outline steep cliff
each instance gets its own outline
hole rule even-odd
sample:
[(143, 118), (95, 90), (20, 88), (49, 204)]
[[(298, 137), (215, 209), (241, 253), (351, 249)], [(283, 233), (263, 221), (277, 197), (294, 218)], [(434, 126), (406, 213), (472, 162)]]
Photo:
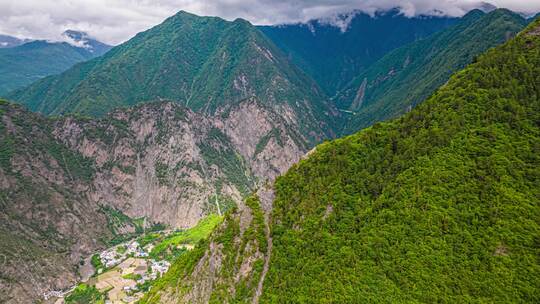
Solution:
[(294, 121), (289, 122), (253, 98), (225, 109), (219, 109), (216, 115), (197, 114), (172, 102), (153, 103), (131, 109), (116, 111), (100, 120), (69, 118), (58, 120), (55, 124), (54, 134), (61, 141), (84, 156), (95, 160), (96, 174), (92, 182), (96, 190), (90, 196), (94, 202), (106, 202), (133, 218), (145, 217), (154, 222), (164, 223), (176, 227), (190, 227), (208, 212), (217, 212), (216, 205), (239, 201), (254, 189), (257, 184), (272, 180), (296, 162), (308, 147), (306, 138), (295, 131)]
[(48, 290), (64, 288), (76, 282), (76, 266), (82, 257), (112, 237), (112, 233), (108, 228), (106, 216), (100, 210), (100, 206), (92, 202), (86, 195), (91, 189), (91, 182), (95, 175), (93, 161), (69, 149), (57, 141), (52, 134), (54, 127), (50, 121), (38, 115), (30, 113), (17, 106), (0, 101), (0, 244), (0, 299), (15, 303), (26, 303), (39, 297)]

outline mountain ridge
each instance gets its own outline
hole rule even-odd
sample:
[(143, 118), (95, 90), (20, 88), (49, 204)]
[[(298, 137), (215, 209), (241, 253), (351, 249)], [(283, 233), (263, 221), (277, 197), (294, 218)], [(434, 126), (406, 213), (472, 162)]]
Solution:
[(7, 35), (4, 35), (0, 34), (0, 48), (8, 48), (17, 46), (27, 42), (29, 41), (26, 39), (19, 39), (19, 38)]
[(358, 130), (369, 126), (378, 121), (392, 118), (409, 110), (421, 102), (447, 81), (451, 74), (475, 60), (476, 56), (490, 48), (499, 45), (527, 26), (527, 21), (519, 15), (504, 9), (497, 9), (486, 14), (478, 10), (471, 11), (461, 19), (459, 23), (426, 38), (399, 48), (389, 53), (351, 81), (347, 88), (337, 95), (333, 99), (338, 108), (351, 111), (355, 115), (350, 115), (344, 129), (344, 134), (350, 134)]

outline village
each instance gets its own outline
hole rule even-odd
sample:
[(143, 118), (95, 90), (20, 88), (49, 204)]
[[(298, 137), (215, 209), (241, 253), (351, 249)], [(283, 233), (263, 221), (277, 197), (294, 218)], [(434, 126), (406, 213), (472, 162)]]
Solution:
[(89, 284), (95, 284), (96, 288), (101, 292), (107, 293), (108, 298), (105, 302), (109, 304), (126, 303), (134, 303), (144, 295), (144, 291), (140, 288), (147, 282), (152, 281), (166, 273), (171, 264), (168, 261), (162, 260), (157, 261), (148, 257), (153, 248), (154, 244), (147, 244), (144, 248), (136, 241), (132, 241), (126, 244), (122, 244), (104, 251), (99, 254), (99, 258), (107, 271), (102, 268), (97, 269), (97, 276), (89, 281)]
[[(91, 258), (95, 271), (94, 275), (87, 280), (84, 284), (90, 286), (94, 286), (101, 293), (106, 295), (105, 304), (117, 304), (134, 303), (142, 297), (149, 287), (151, 282), (165, 274), (170, 266), (170, 262), (163, 260), (156, 260), (150, 257), (154, 244), (150, 243), (143, 246), (136, 240), (132, 240), (107, 249), (101, 252), (94, 254)], [(65, 291), (50, 291), (43, 295), (47, 303), (61, 304), (66, 303), (64, 299), (77, 289), (77, 285)], [(188, 245), (186, 248), (191, 249)]]
[[(87, 257), (79, 269), (80, 283), (65, 290), (53, 290), (42, 294), (46, 304), (63, 304), (84, 303), (117, 304), (135, 303), (144, 296), (146, 292), (152, 288), (152, 284), (166, 273), (174, 260), (192, 249), (199, 241), (208, 237), (213, 230), (222, 220), (222, 216), (215, 214), (211, 214), (201, 220), (195, 226), (188, 229), (153, 230), (140, 235), (132, 239), (110, 247)], [(94, 299), (89, 302), (88, 298)]]

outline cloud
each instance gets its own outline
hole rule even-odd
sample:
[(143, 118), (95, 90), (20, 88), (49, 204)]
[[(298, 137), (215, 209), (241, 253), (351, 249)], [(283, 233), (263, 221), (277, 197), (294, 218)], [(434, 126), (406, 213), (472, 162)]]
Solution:
[[(200, 15), (219, 16), (229, 20), (244, 18), (255, 24), (273, 24), (303, 22), (313, 19), (333, 20), (339, 13), (346, 13), (356, 9), (371, 14), (397, 7), (407, 16), (423, 15), (437, 15), (460, 16), (481, 3), (477, 0), (57, 0), (53, 1), (35, 0), (0, 0), (0, 33), (27, 38), (61, 41), (63, 32), (67, 29), (72, 29), (84, 31), (104, 42), (115, 44), (125, 41), (137, 33), (158, 24), (178, 11), (183, 10)], [(505, 7), (515, 11), (531, 13), (540, 11), (540, 0), (489, 0), (489, 2), (499, 7)]]

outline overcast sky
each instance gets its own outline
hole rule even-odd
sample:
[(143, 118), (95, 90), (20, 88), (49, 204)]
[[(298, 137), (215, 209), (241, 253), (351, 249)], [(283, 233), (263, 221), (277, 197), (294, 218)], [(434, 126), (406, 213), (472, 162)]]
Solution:
[[(182, 9), (199, 15), (219, 16), (229, 20), (244, 18), (255, 24), (272, 24), (302, 22), (316, 18), (330, 18), (338, 13), (343, 13), (356, 9), (369, 13), (399, 7), (405, 15), (410, 16), (421, 14), (442, 14), (453, 16), (460, 16), (480, 3), (476, 0), (0, 0), (0, 34), (37, 39), (59, 40), (63, 31), (67, 29), (83, 30), (102, 41), (112, 44), (117, 44), (131, 38), (134, 34), (160, 23), (167, 17)], [(500, 7), (504, 7), (521, 12), (531, 13), (540, 11), (540, 0), (489, 0), (488, 2)]]

